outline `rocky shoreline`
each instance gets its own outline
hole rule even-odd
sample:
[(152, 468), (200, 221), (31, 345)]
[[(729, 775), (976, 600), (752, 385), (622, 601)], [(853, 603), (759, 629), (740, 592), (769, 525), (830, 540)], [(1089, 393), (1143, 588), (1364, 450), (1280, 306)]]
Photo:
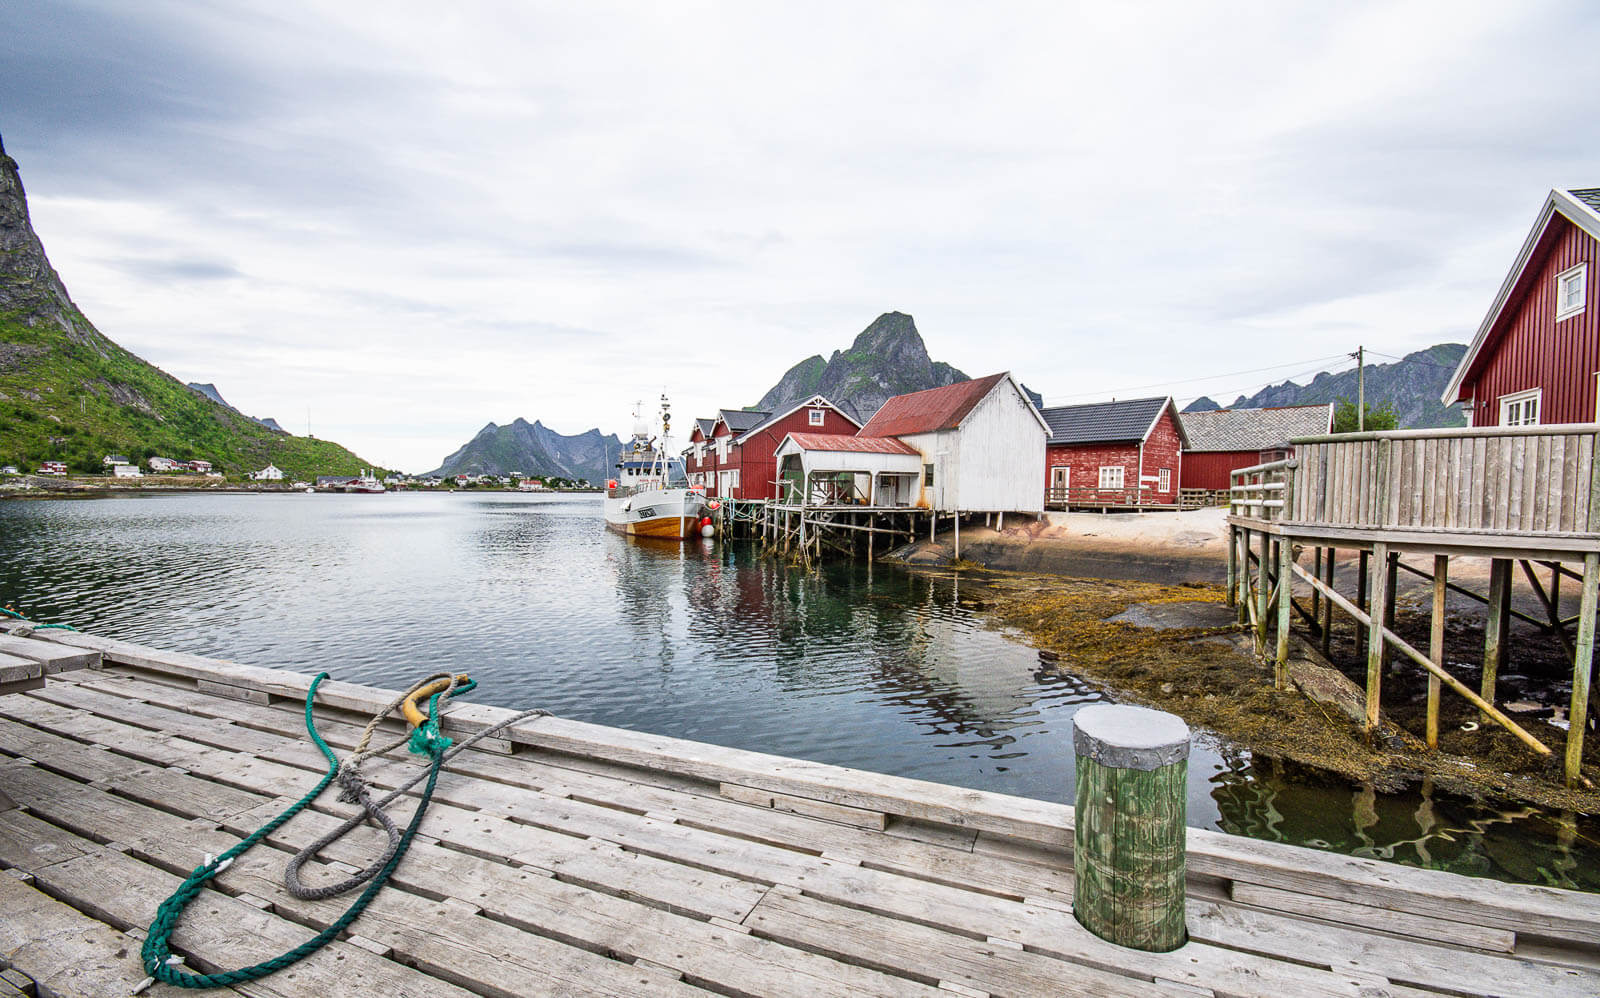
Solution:
[[(1225, 603), (1226, 550), (1220, 509), (1178, 514), (1054, 514), (1039, 522), (964, 530), (958, 562), (949, 535), (901, 548), (891, 556), (915, 571), (960, 571), (964, 586), (982, 585), (982, 611), (995, 626), (1010, 630), (1038, 649), (1046, 665), (1098, 683), (1112, 696), (1171, 711), (1262, 756), (1291, 760), (1390, 792), (1424, 781), (1446, 791), (1496, 803), (1510, 801), (1587, 814), (1600, 814), (1600, 790), (1564, 787), (1559, 768), (1492, 724), (1479, 725), (1475, 708), (1448, 692), (1441, 701), (1441, 751), (1428, 752), (1420, 742), (1427, 685), (1419, 670), (1396, 666), (1385, 680), (1383, 730), (1369, 738), (1358, 722), (1363, 695), (1352, 626), (1336, 621), (1330, 661), (1302, 640), (1292, 642), (1291, 690), (1275, 690), (1270, 666), (1259, 659)], [(1538, 641), (1531, 629), (1517, 643), (1515, 671), (1502, 677), (1502, 695), (1513, 694), (1543, 714), (1558, 712), (1565, 695), (1561, 669), (1571, 666), (1554, 640)], [(1459, 597), (1448, 607), (1448, 659), (1468, 685), (1476, 685), (1483, 627), (1481, 605)], [(1403, 634), (1428, 631), (1427, 604), (1415, 587), (1399, 597), (1397, 629)], [(1528, 723), (1559, 758), (1565, 737), (1558, 724)], [(1600, 739), (1588, 739), (1585, 766), (1600, 769)], [(1467, 564), (1458, 579), (1478, 574)]]

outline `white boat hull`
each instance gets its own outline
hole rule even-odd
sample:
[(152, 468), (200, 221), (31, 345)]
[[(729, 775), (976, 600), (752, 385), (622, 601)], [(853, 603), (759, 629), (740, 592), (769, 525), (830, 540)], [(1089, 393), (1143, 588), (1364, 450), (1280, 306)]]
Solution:
[(703, 494), (680, 488), (644, 490), (628, 496), (608, 496), (605, 500), (605, 517), (607, 528), (631, 536), (679, 540), (700, 535), (700, 522), (705, 512), (705, 499)]

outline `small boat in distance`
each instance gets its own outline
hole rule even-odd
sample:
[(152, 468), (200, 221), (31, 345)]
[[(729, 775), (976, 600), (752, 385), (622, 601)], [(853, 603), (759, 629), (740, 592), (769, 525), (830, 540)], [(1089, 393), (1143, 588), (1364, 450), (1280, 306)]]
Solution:
[(701, 521), (707, 508), (706, 496), (700, 490), (671, 486), (668, 436), (670, 429), (670, 405), (665, 394), (661, 398), (661, 437), (653, 438), (649, 426), (642, 417), (642, 403), (636, 405), (633, 437), (619, 455), (616, 477), (608, 481), (603, 510), (607, 528), (627, 535), (677, 540), (701, 535)]

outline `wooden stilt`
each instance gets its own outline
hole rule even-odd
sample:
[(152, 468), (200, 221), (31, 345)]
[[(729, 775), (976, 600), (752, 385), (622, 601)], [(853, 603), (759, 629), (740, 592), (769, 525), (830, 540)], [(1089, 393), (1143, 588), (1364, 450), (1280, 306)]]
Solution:
[[(1491, 704), (1496, 703), (1497, 678), (1503, 657), (1507, 622), (1505, 618), (1509, 603), (1510, 559), (1492, 559), (1487, 614), (1485, 628), (1485, 644), (1480, 691), (1481, 698)], [(1487, 720), (1487, 716), (1480, 713), (1480, 720)]]
[[(1323, 617), (1321, 625), (1321, 651), (1325, 658), (1330, 652), (1331, 634), (1333, 619), (1334, 606), (1331, 600), (1325, 599), (1323, 605)], [(1335, 578), (1335, 564), (1337, 556), (1337, 549), (1329, 546), (1323, 568), (1323, 579), (1330, 589), (1334, 588)]]
[[(1429, 657), (1441, 670), (1445, 667), (1444, 652), (1445, 616), (1449, 559), (1447, 555), (1434, 555), (1434, 580), (1430, 636)], [(1439, 710), (1441, 691), (1441, 684), (1438, 677), (1430, 673), (1428, 679), (1426, 713), (1426, 743), (1429, 749), (1438, 749)]]
[[(1320, 592), (1313, 587), (1311, 595), (1311, 608), (1312, 618), (1317, 624), (1320, 630), (1321, 610), (1322, 601)], [(1320, 578), (1323, 574), (1322, 570), (1324, 555), (1324, 549), (1320, 546), (1314, 546), (1313, 551), (1313, 574)]]
[(1567, 784), (1571, 786), (1579, 780), (1586, 727), (1590, 680), (1594, 648), (1597, 604), (1597, 590), (1600, 586), (1600, 556), (1592, 552), (1586, 554), (1579, 612), (1564, 770)]
[(1388, 606), (1387, 589), (1389, 579), (1387, 543), (1375, 541), (1372, 552), (1373, 556), (1369, 563), (1373, 596), (1367, 643), (1366, 710), (1365, 727), (1370, 732), (1377, 728), (1380, 708), (1383, 652), (1385, 643), (1384, 630), (1388, 624), (1387, 613)]
[(954, 558), (960, 560), (960, 533), (961, 517), (958, 510), (953, 518), (953, 530)]
[(1254, 646), (1256, 654), (1261, 655), (1265, 654), (1268, 623), (1267, 613), (1269, 597), (1270, 552), (1271, 536), (1261, 531), (1256, 578), (1257, 582), (1255, 608), (1256, 609)]
[(1238, 548), (1238, 528), (1230, 524), (1228, 528), (1228, 541), (1226, 579), (1226, 598), (1228, 607), (1237, 608)]
[[(1369, 613), (1368, 594), (1370, 579), (1369, 566), (1371, 555), (1369, 551), (1364, 550), (1359, 553), (1358, 564), (1358, 580), (1356, 606), (1364, 614)], [(1357, 625), (1356, 632), (1356, 648), (1358, 656), (1365, 657), (1367, 649), (1367, 632)]]
[(1291, 622), (1292, 588), (1293, 575), (1292, 566), (1294, 561), (1293, 544), (1285, 537), (1279, 544), (1279, 561), (1277, 570), (1278, 612), (1274, 675), (1275, 688), (1281, 691), (1288, 688), (1287, 665)]
[[(1400, 556), (1398, 552), (1389, 552), (1386, 564), (1386, 603), (1384, 613), (1384, 620), (1391, 623), (1395, 620), (1396, 610), (1398, 565)], [(1391, 658), (1390, 649), (1386, 646), (1383, 650), (1382, 660), (1384, 667), (1388, 667)]]

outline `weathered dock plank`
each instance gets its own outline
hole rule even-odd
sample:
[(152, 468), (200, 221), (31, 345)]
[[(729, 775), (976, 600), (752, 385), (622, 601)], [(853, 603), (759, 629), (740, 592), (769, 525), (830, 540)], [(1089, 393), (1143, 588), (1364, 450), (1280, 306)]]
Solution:
[[(1175, 995), (1179, 994), (1392, 996), (1540, 994), (1561, 998), (1600, 993), (1600, 902), (1591, 896), (1508, 885), (1190, 830), (1189, 943), (1170, 954), (1142, 954), (1099, 941), (1071, 913), (1072, 808), (547, 718), (516, 725), (505, 740), (515, 753), (465, 752), (447, 767), (415, 845), (333, 962), (363, 971), (362, 986), (404, 994), (502, 994)], [(302, 702), (311, 678), (62, 632), (44, 639), (103, 653), (103, 670), (74, 672), (26, 695), (0, 698), (0, 780), (22, 807), (0, 812), (0, 865), (33, 871), (39, 891), (108, 933), (141, 927), (178, 876), (264, 822), (321, 777), (325, 760), (304, 740)], [(234, 936), (251, 931), (264, 951), (329, 923), (349, 900), (299, 901), (280, 889), (283, 859), (355, 811), (329, 794), (220, 876), (194, 910), (194, 959), (240, 963)], [(319, 729), (341, 753), (354, 745), (367, 713), (388, 704), (394, 691), (330, 682), (318, 708)], [(306, 868), (310, 882), (368, 864), (383, 836), (362, 826)], [(505, 709), (457, 703), (445, 719), (451, 735), (467, 734), (510, 715)], [(375, 787), (393, 787), (418, 772), (421, 761), (402, 752), (364, 766)], [(287, 972), (241, 990), (248, 994), (303, 993)], [(363, 989), (339, 980), (331, 994)]]

